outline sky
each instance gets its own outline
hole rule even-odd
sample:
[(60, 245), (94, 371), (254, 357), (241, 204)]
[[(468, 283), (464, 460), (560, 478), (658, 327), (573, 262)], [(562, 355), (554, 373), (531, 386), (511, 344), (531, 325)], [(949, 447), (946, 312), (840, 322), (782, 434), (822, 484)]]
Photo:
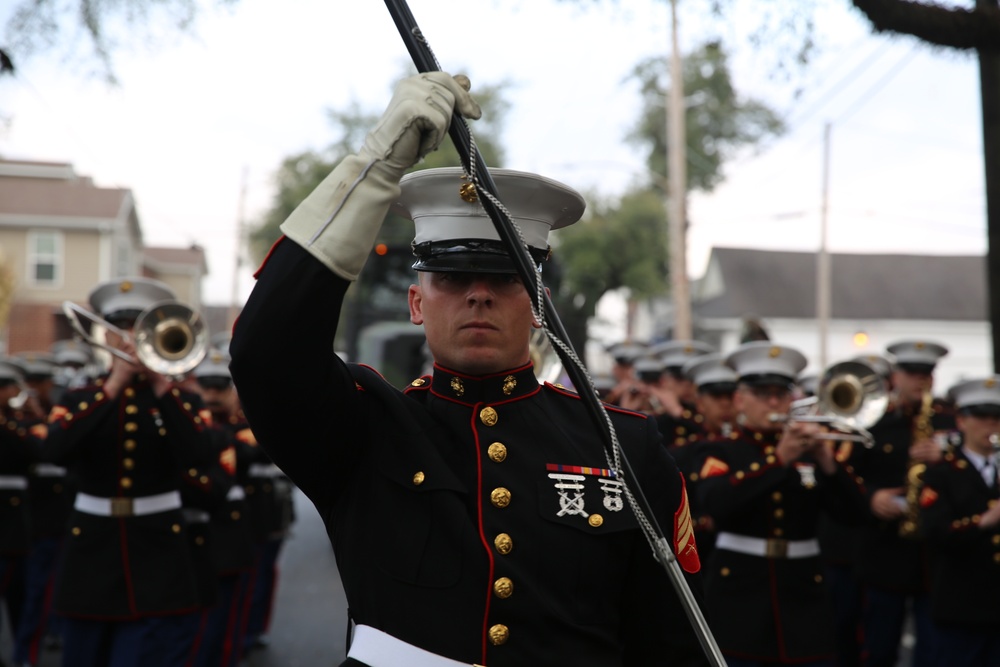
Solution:
[[(125, 42), (113, 56), (117, 87), (94, 75), (95, 61), (79, 55), (86, 44), (67, 32), (59, 49), (18, 62), (17, 77), (0, 77), (0, 157), (67, 162), (101, 186), (132, 189), (147, 245), (205, 246), (210, 270), (203, 299), (209, 304), (242, 303), (252, 288), (251, 262), (235, 270), (239, 225), (255, 225), (274, 196), (273, 176), (285, 157), (308, 149), (322, 149), (337, 138), (327, 112), (356, 104), (364, 111), (379, 113), (388, 102), (393, 84), (409, 66), (409, 57), (384, 4), (377, 1), (245, 0), (224, 8), (206, 3), (191, 32), (156, 27)], [(710, 193), (692, 193), (689, 200), (688, 274), (701, 276), (713, 245), (812, 251), (819, 249), (826, 162), (827, 246), (831, 252), (984, 254), (986, 247), (978, 62), (973, 58), (931, 48), (912, 39), (876, 36), (846, 0), (817, 0), (817, 50), (810, 66), (776, 77), (774, 49), (750, 47), (745, 30), (756, 18), (738, 13), (724, 23), (705, 14), (706, 0), (680, 0), (679, 40), (682, 53), (720, 35), (729, 50), (737, 93), (769, 104), (789, 125), (786, 135), (733, 157), (726, 167), (726, 181)], [(511, 107), (502, 138), (509, 168), (538, 172), (596, 196), (614, 197), (647, 175), (641, 150), (624, 140), (640, 111), (640, 98), (628, 72), (640, 60), (670, 52), (669, 5), (660, 0), (558, 2), (554, 0), (478, 0), (459, 4), (430, 0), (410, 0), (409, 7), (445, 70), (491, 84), (504, 82)], [(1, 0), (0, 25), (6, 24), (14, 0)], [(752, 3), (735, 0), (744, 12)]]

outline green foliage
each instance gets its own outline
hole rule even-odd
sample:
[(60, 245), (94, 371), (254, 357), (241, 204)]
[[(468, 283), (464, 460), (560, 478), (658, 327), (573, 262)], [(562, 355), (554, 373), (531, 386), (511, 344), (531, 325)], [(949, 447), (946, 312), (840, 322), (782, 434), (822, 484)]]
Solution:
[[(769, 136), (783, 133), (784, 126), (778, 115), (761, 102), (750, 99), (742, 99), (737, 95), (730, 76), (727, 53), (719, 42), (711, 42), (685, 57), (683, 65), (684, 90), (687, 103), (685, 113), (689, 189), (710, 191), (723, 180), (722, 165), (738, 148), (756, 143)], [(667, 176), (666, 99), (668, 92), (668, 60), (664, 57), (646, 59), (633, 69), (632, 76), (640, 83), (643, 107), (639, 120), (628, 140), (647, 149), (647, 164), (651, 173)]]
[(665, 294), (668, 288), (668, 252), (666, 218), (662, 198), (650, 190), (637, 190), (627, 194), (617, 203), (598, 202), (589, 217), (570, 227), (554, 233), (555, 257), (560, 263), (563, 275), (562, 286), (563, 298), (574, 303), (590, 317), (594, 314), (597, 302), (605, 292), (624, 287), (629, 289), (633, 299), (642, 299)]

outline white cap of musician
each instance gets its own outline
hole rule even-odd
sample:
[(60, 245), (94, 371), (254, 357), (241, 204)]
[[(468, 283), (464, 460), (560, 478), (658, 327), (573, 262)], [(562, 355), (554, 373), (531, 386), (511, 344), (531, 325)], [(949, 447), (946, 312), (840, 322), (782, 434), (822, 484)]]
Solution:
[[(461, 167), (420, 170), (407, 174), (400, 180), (401, 192), (394, 210), (415, 222), (415, 236), (411, 246), (416, 259), (412, 267), (419, 271), (439, 271), (501, 273), (515, 273), (516, 269), (493, 223)], [(494, 169), (490, 171), (500, 200), (519, 229), (531, 255), (539, 267), (549, 256), (548, 232), (576, 223), (583, 214), (586, 205), (582, 196), (570, 187), (540, 175), (505, 169)]]

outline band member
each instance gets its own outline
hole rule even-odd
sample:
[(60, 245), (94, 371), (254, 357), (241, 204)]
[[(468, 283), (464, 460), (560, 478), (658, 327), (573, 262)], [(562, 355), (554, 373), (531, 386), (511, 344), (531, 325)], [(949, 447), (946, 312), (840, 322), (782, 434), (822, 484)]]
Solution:
[(17, 629), (24, 598), (24, 561), (30, 545), (28, 498), (28, 474), (30, 466), (38, 460), (45, 425), (26, 410), (29, 395), (23, 374), (23, 367), (16, 359), (0, 356), (0, 596), (3, 600), (12, 628)]
[(638, 379), (635, 373), (634, 366), (636, 361), (646, 355), (647, 345), (631, 342), (619, 342), (607, 347), (607, 352), (612, 358), (612, 376), (615, 381), (615, 386), (606, 394), (605, 399), (609, 403), (617, 404), (637, 386)]
[(949, 352), (943, 345), (926, 341), (901, 341), (888, 346), (887, 351), (895, 361), (892, 376), (894, 399), (884, 417), (870, 429), (875, 443), (871, 449), (854, 448), (858, 457), (855, 463), (869, 495), (870, 516), (859, 529), (859, 548), (857, 552), (857, 573), (864, 590), (863, 647), (866, 667), (895, 667), (908, 614), (912, 614), (916, 637), (912, 665), (922, 667), (934, 665), (938, 651), (935, 628), (930, 619), (928, 598), (929, 574), (926, 545), (919, 529), (919, 503), (921, 469), (941, 459), (943, 446), (955, 425), (951, 407), (933, 397), (933, 374), (936, 364)]
[[(65, 468), (48, 463), (39, 462), (32, 465), (28, 477), (28, 508), (30, 520), (31, 545), (24, 569), (24, 594), (19, 623), (15, 626), (13, 660), (15, 665), (37, 664), (43, 640), (58, 642), (58, 619), (53, 619), (50, 613), (50, 604), (56, 564), (74, 496), (73, 483)], [(47, 353), (22, 353), (17, 358), (25, 372), (25, 383), (33, 398), (25, 407), (33, 410), (32, 418), (38, 425), (36, 433), (43, 441), (48, 428), (44, 426), (48, 414), (52, 407), (58, 366), (54, 356)]]
[(920, 500), (922, 525), (931, 551), (930, 613), (940, 637), (939, 667), (986, 667), (1000, 665), (1000, 547), (1000, 486), (997, 479), (998, 443), (1000, 432), (1000, 375), (962, 382), (951, 389), (957, 412), (956, 420), (961, 439), (945, 453), (943, 460), (927, 468)]
[[(170, 664), (163, 659), (177, 647), (160, 643), (176, 626), (187, 623), (186, 613), (195, 611), (199, 601), (181, 506), (180, 479), (186, 471), (203, 463), (210, 444), (198, 414), (201, 399), (174, 386), (171, 378), (152, 372), (137, 361), (134, 340), (108, 331), (105, 344), (123, 355), (113, 355), (109, 372), (89, 387), (68, 391), (50, 415), (46, 454), (52, 463), (66, 467), (77, 476), (78, 487), (56, 583), (53, 610), (63, 616), (63, 667), (126, 667)], [(90, 307), (105, 320), (128, 334), (140, 312), (157, 302), (175, 298), (167, 285), (143, 277), (105, 281), (90, 292)]]
[(730, 667), (794, 664), (803, 665), (833, 665), (832, 608), (824, 581), (816, 526), (821, 509), (849, 516), (862, 512), (863, 498), (855, 479), (837, 464), (828, 440), (822, 440), (820, 424), (786, 419), (791, 407), (793, 383), (807, 362), (797, 350), (765, 341), (746, 343), (727, 356), (726, 361), (740, 377), (734, 400), (740, 426), (726, 441), (705, 444), (699, 494), (703, 509), (714, 519), (718, 532), (715, 549), (706, 567), (706, 604), (715, 635)]
[(210, 434), (219, 442), (220, 460), (227, 471), (235, 477), (235, 483), (230, 486), (223, 506), (211, 514), (211, 526), (214, 545), (217, 603), (205, 611), (202, 626), (196, 645), (196, 656), (193, 662), (194, 667), (237, 667), (243, 654), (245, 624), (244, 619), (251, 572), (254, 564), (254, 542), (244, 487), (248, 483), (247, 472), (252, 455), (249, 445), (237, 439), (236, 434), (247, 426), (238, 415), (238, 402), (228, 366), (230, 356), (213, 350), (193, 373), (205, 406), (212, 414)]
[[(650, 665), (669, 657), (673, 664), (703, 664), (703, 658), (678, 599), (622, 497), (621, 477), (610, 467), (578, 394), (538, 382), (530, 362), (531, 298), (480, 204), (462, 199), (461, 169), (418, 171), (399, 183), (404, 172), (443, 139), (454, 109), (466, 117), (479, 115), (478, 106), (454, 77), (438, 71), (405, 79), (359, 154), (346, 158), (282, 225), (284, 234), (258, 274), (258, 282), (237, 323), (231, 345), (233, 378), (259, 443), (319, 509), (332, 541), (355, 628), (346, 665), (464, 664), (557, 666), (572, 665)], [(433, 372), (400, 392), (365, 366), (342, 363), (332, 347), (345, 291), (364, 265), (390, 204), (397, 201), (414, 222), (417, 283), (408, 289), (411, 322), (423, 326), (434, 361)], [(661, 525), (671, 526), (680, 564), (690, 572), (698, 569), (682, 479), (651, 419), (637, 413), (610, 411), (618, 438)], [(536, 263), (548, 256), (548, 229), (572, 224), (583, 214), (583, 198), (563, 185), (535, 175), (496, 170), (492, 175)], [(275, 362), (273, 352), (287, 345), (292, 331), (297, 352)]]
[(703, 562), (708, 562), (715, 543), (716, 534), (714, 520), (701, 506), (697, 491), (703, 457), (701, 453), (706, 443), (728, 438), (734, 430), (736, 416), (733, 399), (738, 379), (736, 372), (726, 364), (723, 355), (716, 353), (699, 355), (685, 363), (684, 372), (696, 388), (695, 406), (698, 430), (688, 435), (686, 443), (672, 448), (671, 453), (686, 478), (691, 502), (698, 548)]

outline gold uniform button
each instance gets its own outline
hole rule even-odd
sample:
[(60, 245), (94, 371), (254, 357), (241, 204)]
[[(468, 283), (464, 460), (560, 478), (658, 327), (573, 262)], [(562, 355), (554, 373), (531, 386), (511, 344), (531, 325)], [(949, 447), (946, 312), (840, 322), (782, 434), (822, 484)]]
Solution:
[(165, 428), (160, 428), (158, 432), (160, 436), (165, 436), (167, 432)]
[(133, 459), (129, 458), (125, 458), (122, 463), (124, 468), (127, 470), (132, 470), (135, 464)]
[(135, 396), (135, 392), (133, 388), (129, 387), (125, 389), (124, 394), (126, 397), (130, 398)]
[(502, 624), (495, 624), (489, 628), (489, 640), (495, 647), (503, 644), (509, 639), (510, 633), (509, 628)]
[(750, 470), (755, 471), (759, 470), (760, 466), (760, 464), (756, 462), (754, 462), (750, 464)]
[(773, 454), (774, 454), (775, 450), (775, 446), (767, 446), (764, 451), (764, 453), (768, 455)]
[(882, 450), (883, 448), (883, 452), (887, 453), (891, 453), (894, 447), (890, 444), (884, 444)]
[(763, 439), (763, 435), (760, 433), (754, 433), (753, 437), (755, 441), (760, 441)]
[(504, 508), (510, 504), (511, 500), (511, 494), (509, 490), (503, 487), (498, 487), (491, 492), (491, 502), (495, 507)]
[(1000, 535), (995, 535), (991, 538), (992, 544), (996, 545), (1000, 545)]
[(12, 496), (9, 501), (11, 506), (18, 507), (21, 503), (21, 499), (16, 496)]
[(103, 400), (105, 396), (103, 392), (97, 392), (95, 395), (95, 400), (99, 401)]
[(742, 479), (746, 476), (745, 475), (744, 471), (737, 471), (734, 476), (738, 479)]
[(127, 477), (123, 477), (120, 481), (120, 486), (125, 489), (131, 488), (132, 484), (132, 480)]
[[(135, 405), (130, 404), (126, 406), (125, 410), (126, 414), (128, 414), (133, 415), (138, 413), (138, 407)], [(82, 405), (81, 403), (81, 407), (82, 409)]]
[(488, 456), (493, 462), (500, 463), (506, 459), (507, 453), (507, 448), (501, 442), (493, 442), (488, 449)]
[(480, 421), (487, 426), (494, 426), (498, 421), (498, 415), (495, 409), (491, 407), (485, 407), (480, 412)]
[(87, 409), (89, 407), (87, 402), (83, 401), (79, 403), (78, 408), (78, 409), (82, 411)]
[(185, 410), (190, 411), (192, 407), (190, 403), (188, 402), (184, 402), (182, 405)]
[(421, 471), (417, 471), (413, 476), (412, 480), (414, 485), (420, 486), (425, 480), (425, 474)]
[(136, 449), (137, 443), (134, 439), (129, 439), (124, 442), (124, 448), (128, 451), (132, 451)]
[(205, 538), (204, 537), (199, 535), (195, 539), (195, 544), (198, 546), (203, 546), (205, 542)]
[(691, 473), (689, 476), (690, 481), (695, 482), (697, 482), (699, 478), (699, 473)]
[(731, 572), (729, 568), (727, 567), (723, 567), (720, 571), (720, 575), (724, 577), (728, 577), (729, 576)]
[(493, 589), (496, 596), (501, 599), (507, 599), (513, 594), (513, 584), (512, 580), (506, 577), (501, 577), (494, 582)]
[(235, 521), (237, 521), (240, 519), (241, 515), (239, 511), (232, 511), (231, 514), (231, 519)]
[(138, 425), (133, 422), (127, 422), (124, 427), (125, 431), (131, 433), (138, 431)]
[(173, 524), (171, 528), (174, 533), (180, 533), (181, 531), (181, 526), (178, 524)]
[(772, 500), (775, 502), (781, 502), (783, 497), (781, 493), (781, 492), (776, 491), (772, 493)]
[(206, 475), (202, 475), (199, 479), (200, 484), (208, 484), (209, 480), (209, 479)]
[(191, 477), (195, 477), (198, 475), (198, 471), (196, 468), (192, 468), (188, 470), (188, 475)]
[(823, 577), (821, 574), (817, 574), (816, 576), (815, 574), (814, 581), (818, 584), (822, 584), (823, 582)]
[(995, 562), (1000, 563), (1000, 553), (996, 554), (994, 554), (993, 558)]
[(783, 518), (784, 514), (784, 513), (783, 509), (779, 508), (774, 511), (774, 518), (779, 519)]
[(773, 464), (777, 461), (774, 455), (768, 455), (765, 460), (767, 464)]
[(495, 537), (494, 544), (498, 552), (503, 555), (511, 553), (513, 546), (512, 538), (507, 533), (501, 533)]
[(775, 528), (773, 531), (773, 535), (776, 537), (782, 537), (783, 535), (783, 530), (780, 528)]
[(79, 536), (82, 532), (80, 528), (78, 527), (73, 527), (71, 530), (72, 535), (75, 536)]
[(588, 518), (589, 525), (596, 528), (601, 526), (603, 523), (603, 517), (599, 514), (591, 514)]

